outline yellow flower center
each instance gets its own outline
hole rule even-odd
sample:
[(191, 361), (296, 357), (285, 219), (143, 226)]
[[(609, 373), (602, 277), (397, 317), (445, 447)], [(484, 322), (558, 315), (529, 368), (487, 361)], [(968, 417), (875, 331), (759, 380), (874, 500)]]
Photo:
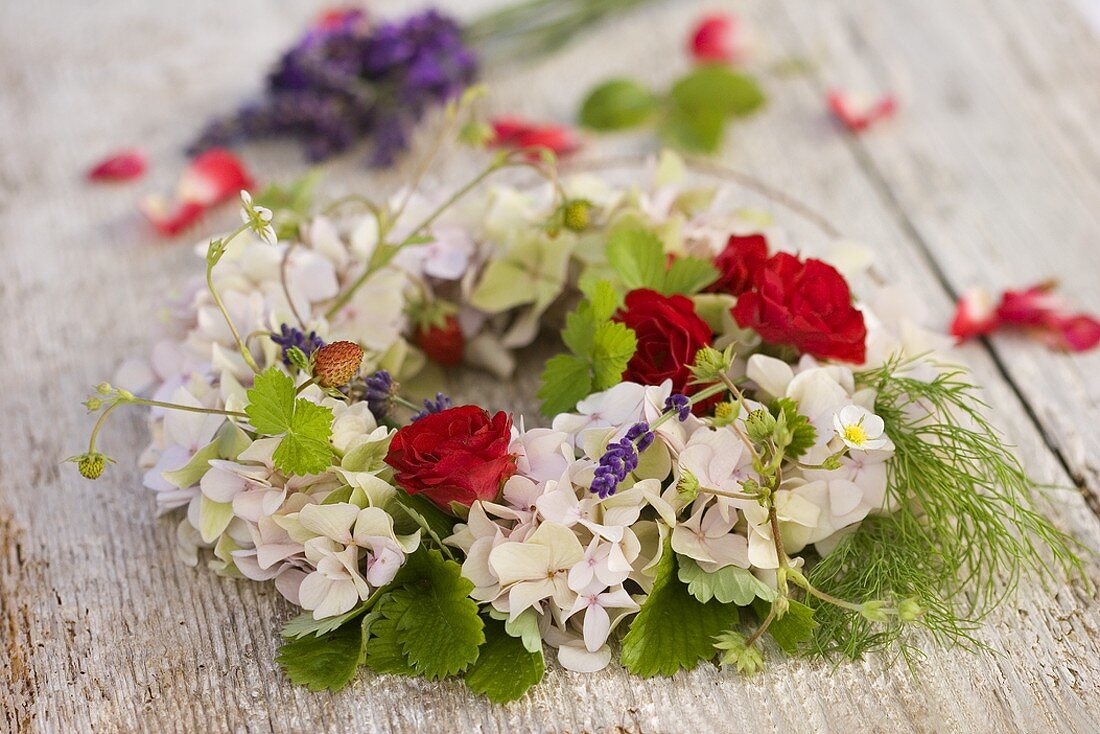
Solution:
[(860, 424), (851, 424), (844, 427), (844, 438), (852, 444), (861, 445), (867, 441), (868, 437), (866, 432)]

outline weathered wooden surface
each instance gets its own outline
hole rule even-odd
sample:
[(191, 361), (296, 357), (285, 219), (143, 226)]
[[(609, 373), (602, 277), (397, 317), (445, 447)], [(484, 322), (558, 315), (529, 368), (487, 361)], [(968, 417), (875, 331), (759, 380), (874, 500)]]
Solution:
[[(252, 1), (165, 3), (7, 0), (0, 8), (0, 354), (0, 643), (0, 731), (482, 731), (761, 731), (1100, 732), (1100, 609), (1094, 592), (1079, 585), (1025, 590), (981, 631), (1000, 654), (930, 653), (920, 681), (878, 659), (836, 667), (788, 660), (747, 681), (708, 667), (667, 680), (639, 681), (616, 669), (586, 677), (554, 669), (528, 698), (507, 707), (491, 706), (460, 686), (367, 675), (336, 696), (289, 687), (274, 663), (278, 626), (289, 610), (271, 589), (186, 568), (174, 561), (172, 525), (159, 520), (132, 464), (145, 437), (138, 415), (117, 422), (105, 442), (120, 462), (107, 480), (89, 484), (57, 463), (81, 446), (89, 423), (78, 403), (90, 385), (111, 374), (117, 358), (146, 348), (150, 313), (177, 273), (197, 267), (186, 246), (155, 243), (133, 212), (138, 192), (169, 187), (181, 160), (178, 151), (203, 117), (253, 89), (259, 72), (320, 4)], [(757, 30), (765, 60), (798, 54), (817, 62), (809, 75), (766, 79), (771, 100), (766, 113), (732, 130), (724, 157), (828, 213), (851, 236), (876, 247), (881, 272), (923, 294), (935, 319), (945, 324), (956, 292), (967, 284), (1022, 285), (1053, 274), (1082, 306), (1100, 312), (1097, 257), (1100, 215), (1100, 42), (1066, 0), (915, 0), (819, 2), (756, 0), (735, 6)], [(1053, 494), (1052, 517), (1091, 547), (1100, 549), (1100, 433), (1100, 354), (1067, 358), (1011, 336), (966, 351), (1004, 426), (1035, 476), (1082, 489)], [(588, 84), (618, 72), (664, 81), (680, 70), (683, 32), (703, 4), (668, 1), (623, 18), (551, 59), (494, 74), (496, 106), (567, 121)], [(831, 85), (898, 89), (904, 110), (896, 121), (857, 140), (840, 134), (822, 113), (824, 89)], [(146, 181), (122, 188), (90, 188), (79, 179), (84, 165), (110, 148), (144, 144), (157, 164)], [(473, 376), (461, 390), (502, 407), (528, 407), (538, 357), (532, 357), (513, 388)], [(333, 167), (330, 190), (394, 186), (401, 174), (370, 178), (351, 159)], [(271, 178), (300, 168), (294, 152), (266, 147), (248, 151), (261, 173)], [(640, 149), (645, 143), (629, 138), (606, 142), (610, 148)], [(462, 172), (459, 161), (438, 171), (443, 181)]]

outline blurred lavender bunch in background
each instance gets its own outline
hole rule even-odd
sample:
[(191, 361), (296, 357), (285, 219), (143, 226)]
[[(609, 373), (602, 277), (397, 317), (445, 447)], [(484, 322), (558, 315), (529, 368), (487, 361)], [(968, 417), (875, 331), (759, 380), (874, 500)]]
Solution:
[(361, 142), (370, 140), (369, 164), (388, 167), (408, 146), (408, 134), (427, 109), (458, 95), (477, 75), (477, 57), (464, 42), (461, 27), (452, 19), (432, 9), (396, 22), (383, 22), (373, 26), (362, 10), (343, 10), (326, 13), (280, 60), (268, 77), (263, 98), (242, 107), (236, 114), (213, 121), (191, 148), (191, 152), (260, 138), (291, 137), (300, 141), (309, 160), (318, 162)]

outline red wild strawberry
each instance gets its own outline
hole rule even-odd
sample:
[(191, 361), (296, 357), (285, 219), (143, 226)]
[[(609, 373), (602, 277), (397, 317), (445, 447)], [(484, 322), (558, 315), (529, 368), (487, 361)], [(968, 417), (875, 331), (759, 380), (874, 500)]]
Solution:
[(419, 326), (414, 336), (414, 341), (425, 353), (429, 359), (443, 366), (454, 366), (462, 362), (464, 351), (465, 340), (459, 324), (454, 315), (446, 315), (441, 324), (433, 323)]
[(338, 341), (326, 345), (318, 349), (314, 354), (313, 375), (319, 385), (325, 388), (334, 388), (343, 386), (350, 382), (357, 374), (363, 359), (364, 351), (359, 345), (349, 341)]

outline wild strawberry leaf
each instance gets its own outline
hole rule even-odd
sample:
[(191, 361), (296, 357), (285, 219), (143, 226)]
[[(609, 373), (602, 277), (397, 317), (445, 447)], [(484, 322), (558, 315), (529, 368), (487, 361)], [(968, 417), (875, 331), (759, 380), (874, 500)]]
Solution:
[(465, 676), (466, 683), (473, 691), (483, 694), (495, 703), (506, 703), (520, 698), (527, 690), (541, 681), (545, 670), (545, 665), (542, 650), (531, 652), (526, 649), (522, 640), (507, 633), (504, 622), (488, 618), (485, 622), (485, 644), (481, 646), (477, 660), (470, 666)]
[(275, 467), (289, 475), (305, 475), (323, 472), (332, 462), (333, 450), (329, 442), (332, 429), (333, 415), (331, 409), (316, 404), (304, 398), (296, 398), (294, 379), (272, 366), (255, 377), (254, 386), (247, 391), (248, 403), (245, 411), (257, 432), (263, 435), (276, 436), (282, 435), (282, 440), (272, 456)]

